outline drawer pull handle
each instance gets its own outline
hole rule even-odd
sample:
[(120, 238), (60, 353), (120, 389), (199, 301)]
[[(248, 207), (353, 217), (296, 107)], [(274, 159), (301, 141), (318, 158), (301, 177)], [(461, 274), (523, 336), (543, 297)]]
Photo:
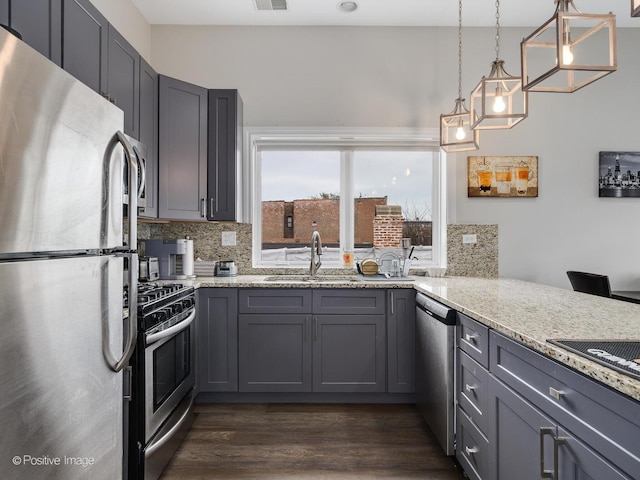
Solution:
[(474, 455), (474, 454), (479, 452), (479, 448), (474, 446), (475, 447), (471, 447), (465, 446), (465, 451), (467, 455)]
[(474, 343), (475, 345), (478, 335), (466, 334), (465, 334), (465, 339), (467, 342)]
[(549, 390), (549, 395), (554, 398), (554, 399), (559, 400), (565, 395), (565, 392), (562, 390), (558, 390), (552, 387), (550, 387)]
[(477, 388), (477, 386), (468, 384), (465, 384), (465, 390), (470, 393), (475, 391)]
[(542, 479), (551, 478), (557, 478), (552, 471), (545, 469), (544, 444), (544, 436), (549, 435), (555, 440), (554, 432), (553, 428), (543, 427), (539, 429), (539, 437), (540, 443), (539, 448), (540, 472), (539, 474)]

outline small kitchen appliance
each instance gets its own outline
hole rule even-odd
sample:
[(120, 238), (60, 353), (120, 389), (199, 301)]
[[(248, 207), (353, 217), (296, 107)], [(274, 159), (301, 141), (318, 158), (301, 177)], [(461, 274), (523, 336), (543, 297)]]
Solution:
[(159, 279), (159, 262), (157, 257), (139, 257), (139, 281), (154, 281)]
[(234, 262), (235, 261), (226, 260), (224, 261), (220, 261), (216, 263), (215, 270), (214, 272), (215, 276), (226, 277), (236, 276), (238, 273), (237, 267)]
[[(152, 239), (148, 240), (143, 240), (145, 247), (145, 254), (149, 257), (157, 257), (159, 268), (159, 278), (163, 280), (183, 280), (193, 275), (193, 261), (189, 261), (189, 252), (193, 252), (193, 249), (189, 247), (189, 243), (193, 240), (185, 239)], [(191, 265), (191, 271), (189, 272), (189, 265)]]

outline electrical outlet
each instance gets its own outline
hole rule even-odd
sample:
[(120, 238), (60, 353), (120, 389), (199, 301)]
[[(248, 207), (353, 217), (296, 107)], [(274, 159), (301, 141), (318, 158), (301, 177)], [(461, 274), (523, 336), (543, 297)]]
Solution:
[(236, 232), (234, 231), (225, 231), (223, 232), (222, 233), (221, 242), (222, 246), (236, 246)]
[(477, 234), (463, 234), (462, 238), (463, 244), (477, 244)]

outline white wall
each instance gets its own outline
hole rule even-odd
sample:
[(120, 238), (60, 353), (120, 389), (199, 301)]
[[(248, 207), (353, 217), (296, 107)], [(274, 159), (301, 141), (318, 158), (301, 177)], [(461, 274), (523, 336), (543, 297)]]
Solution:
[[(457, 28), (310, 27), (207, 27), (151, 26), (151, 59), (158, 72), (210, 88), (238, 88), (243, 98), (246, 126), (313, 126), (438, 127), (439, 115), (452, 110), (457, 93)], [(539, 198), (483, 199), (466, 197), (466, 154), (450, 157), (450, 223), (498, 223), (500, 234), (500, 275), (569, 288), (565, 270), (574, 269), (609, 274), (614, 289), (640, 289), (640, 199), (600, 199), (597, 195), (598, 151), (603, 150), (640, 150), (639, 122), (640, 96), (636, 91), (640, 74), (640, 29), (619, 29), (618, 71), (574, 94), (531, 94), (529, 118), (511, 130), (481, 133), (481, 150), (472, 155), (539, 155)], [(494, 57), (494, 29), (464, 28), (463, 65), (463, 92), (466, 97), (483, 75), (487, 75)], [(502, 29), (501, 52), (508, 73), (520, 74), (519, 41), (531, 31), (523, 29)]]
[(93, 5), (104, 15), (108, 22), (113, 25), (142, 56), (146, 60), (150, 63), (151, 53), (151, 26), (142, 15), (135, 5), (129, 0), (90, 0)]

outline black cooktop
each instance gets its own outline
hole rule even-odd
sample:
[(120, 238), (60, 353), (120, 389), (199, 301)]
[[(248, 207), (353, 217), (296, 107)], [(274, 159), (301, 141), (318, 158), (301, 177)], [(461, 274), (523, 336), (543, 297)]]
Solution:
[(549, 339), (548, 342), (556, 345), (632, 377), (640, 380), (640, 341), (626, 340), (612, 340), (608, 341), (594, 340), (577, 340)]

